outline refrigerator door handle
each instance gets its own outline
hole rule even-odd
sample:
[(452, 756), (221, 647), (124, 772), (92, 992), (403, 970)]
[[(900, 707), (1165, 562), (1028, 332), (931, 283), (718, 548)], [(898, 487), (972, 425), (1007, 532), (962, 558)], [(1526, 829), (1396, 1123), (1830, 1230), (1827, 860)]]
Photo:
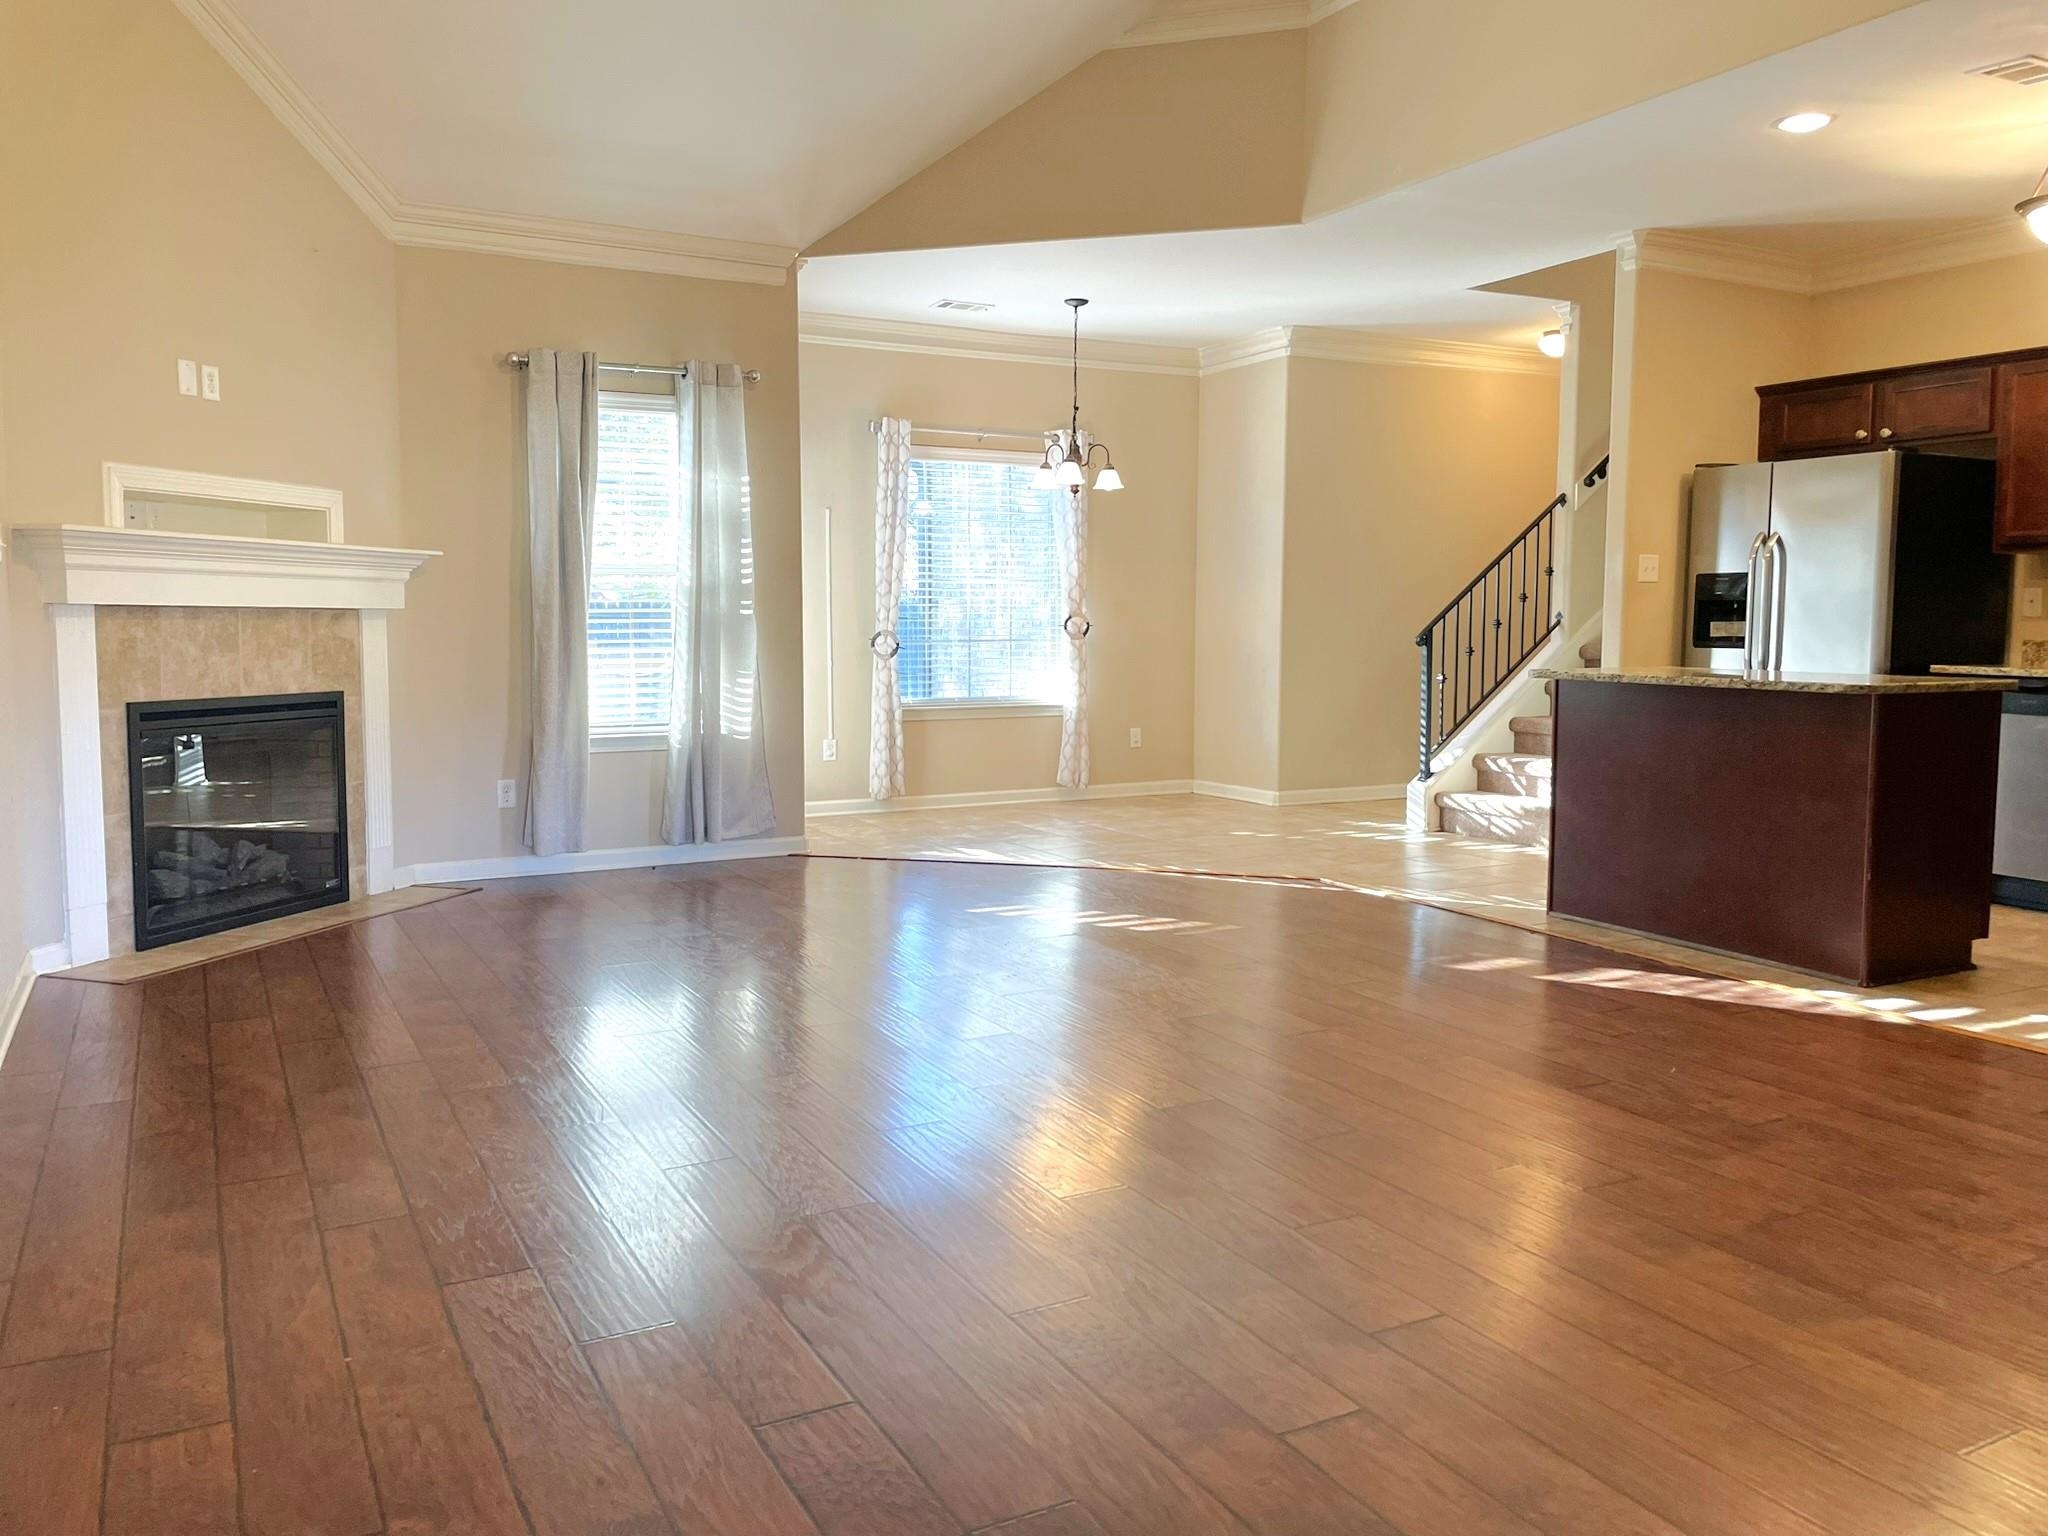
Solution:
[(1782, 671), (1785, 663), (1784, 642), (1787, 606), (1788, 558), (1786, 545), (1781, 533), (1773, 531), (1769, 536), (1766, 554), (1770, 569), (1772, 590), (1771, 603), (1772, 634), (1770, 659), (1767, 664), (1771, 671)]
[(1745, 609), (1743, 666), (1745, 671), (1755, 671), (1759, 665), (1759, 639), (1764, 636), (1765, 608), (1763, 573), (1763, 561), (1770, 535), (1760, 531), (1752, 540), (1748, 561), (1748, 582)]

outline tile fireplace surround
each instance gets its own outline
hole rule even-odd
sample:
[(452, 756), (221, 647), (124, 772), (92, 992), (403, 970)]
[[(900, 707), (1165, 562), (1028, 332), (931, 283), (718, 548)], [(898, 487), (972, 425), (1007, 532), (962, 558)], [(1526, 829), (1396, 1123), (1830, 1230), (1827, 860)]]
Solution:
[(74, 525), (16, 527), (12, 541), (16, 554), (37, 571), (54, 627), (62, 778), (66, 929), (69, 964), (80, 965), (134, 950), (125, 704), (155, 700), (332, 691), (344, 694), (352, 890), (362, 894), (390, 890), (392, 875), (387, 612), (403, 606), (406, 580), (433, 552)]

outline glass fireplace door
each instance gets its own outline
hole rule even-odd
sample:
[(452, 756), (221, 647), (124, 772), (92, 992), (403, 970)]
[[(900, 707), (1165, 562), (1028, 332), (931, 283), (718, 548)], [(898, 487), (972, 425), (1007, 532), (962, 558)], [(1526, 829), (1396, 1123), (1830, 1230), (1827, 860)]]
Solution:
[(137, 949), (141, 949), (349, 899), (344, 726), (341, 694), (323, 693), (262, 698), (164, 702), (128, 705), (130, 794)]

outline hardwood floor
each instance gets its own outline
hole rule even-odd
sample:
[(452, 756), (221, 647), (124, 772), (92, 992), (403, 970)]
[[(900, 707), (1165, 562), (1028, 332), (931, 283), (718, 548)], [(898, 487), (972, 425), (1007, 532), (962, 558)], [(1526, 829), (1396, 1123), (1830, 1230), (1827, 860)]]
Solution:
[(814, 817), (806, 824), (810, 851), (832, 856), (934, 859), (1212, 873), (1318, 882), (1366, 897), (1419, 902), (1621, 951), (1660, 966), (1694, 970), (1741, 988), (1728, 997), (1922, 1025), (2048, 1053), (2048, 914), (1994, 906), (1990, 934), (1975, 945), (1976, 969), (1899, 986), (1859, 989), (1783, 968), (1554, 915), (1547, 910), (1547, 856), (1545, 851), (1446, 834), (1409, 832), (1401, 801), (1266, 807), (1213, 797), (1182, 794)]
[(129, 987), (39, 982), (0, 1079), (0, 1532), (367, 1536), (371, 1533), (1084, 1536), (1240, 1532), (1442, 1536), (2041, 1536), (2048, 1493), (2048, 1058), (1842, 1012), (1817, 1012), (1549, 935), (1343, 891), (1105, 870), (789, 859), (517, 882)]

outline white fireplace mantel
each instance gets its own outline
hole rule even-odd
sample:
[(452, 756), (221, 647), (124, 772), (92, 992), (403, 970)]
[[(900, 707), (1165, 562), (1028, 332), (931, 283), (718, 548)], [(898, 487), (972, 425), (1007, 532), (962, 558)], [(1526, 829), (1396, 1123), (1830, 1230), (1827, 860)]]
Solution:
[(365, 861), (370, 893), (391, 889), (393, 852), (387, 612), (404, 606), (406, 582), (436, 552), (86, 525), (16, 525), (11, 540), (16, 556), (37, 573), (53, 620), (60, 743), (67, 949), (72, 966), (105, 958), (109, 949), (96, 606), (354, 609), (360, 614), (361, 697), (364, 739)]
[(46, 603), (88, 605), (273, 607), (389, 610), (403, 607), (406, 581), (423, 563), (440, 552), (73, 524), (15, 527), (12, 540), (18, 556), (40, 575)]

